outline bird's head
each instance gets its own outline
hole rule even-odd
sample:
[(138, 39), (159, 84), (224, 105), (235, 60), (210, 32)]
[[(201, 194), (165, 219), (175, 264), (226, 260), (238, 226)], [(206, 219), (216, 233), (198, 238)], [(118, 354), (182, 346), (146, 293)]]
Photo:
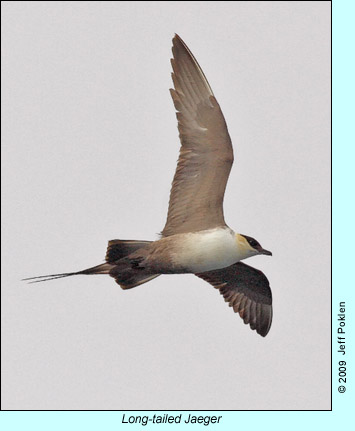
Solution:
[(258, 241), (253, 238), (246, 235), (238, 234), (236, 234), (236, 239), (239, 247), (241, 251), (245, 256), (245, 258), (250, 257), (255, 255), (259, 255), (263, 254), (265, 255), (272, 256), (271, 252), (262, 248)]

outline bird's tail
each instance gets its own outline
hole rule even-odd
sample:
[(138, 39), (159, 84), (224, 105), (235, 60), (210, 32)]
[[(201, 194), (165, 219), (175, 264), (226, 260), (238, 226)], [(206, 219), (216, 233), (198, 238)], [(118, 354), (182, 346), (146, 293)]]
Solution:
[(82, 275), (101, 274), (108, 274), (113, 267), (114, 266), (108, 263), (104, 263), (81, 271), (56, 274), (45, 275), (27, 278), (23, 279), (25, 281), (29, 281), (29, 283), (35, 283), (39, 282), (52, 280), (60, 278), (84, 274)]
[(124, 289), (129, 289), (144, 283), (160, 275), (147, 272), (144, 268), (137, 267), (137, 262), (140, 258), (137, 256), (130, 258), (131, 253), (137, 252), (143, 256), (146, 249), (152, 241), (117, 240), (111, 240), (108, 244), (105, 260), (107, 262), (81, 271), (64, 273), (54, 274), (25, 278), (24, 281), (29, 281), (29, 283), (34, 283), (58, 279), (75, 275), (107, 274), (114, 278), (119, 285)]
[(109, 240), (106, 254), (105, 259), (107, 263), (113, 263), (123, 258), (128, 256), (132, 253), (140, 249), (146, 249), (150, 245), (152, 241), (125, 240), (121, 240), (115, 239), (115, 240)]
[(123, 240), (109, 240), (106, 256), (106, 262), (113, 265), (113, 267), (108, 274), (115, 279), (122, 289), (129, 289), (147, 282), (159, 276), (161, 274), (153, 274), (148, 270), (139, 264), (145, 257), (151, 241)]

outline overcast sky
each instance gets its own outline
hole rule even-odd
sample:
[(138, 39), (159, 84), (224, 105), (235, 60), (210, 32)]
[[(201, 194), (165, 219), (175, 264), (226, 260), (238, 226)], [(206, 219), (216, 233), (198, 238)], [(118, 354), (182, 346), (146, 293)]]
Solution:
[[(3, 6), (3, 292), (3, 409), (329, 409), (330, 401), (330, 2), (6, 2)], [(225, 217), (229, 226), (238, 232), (255, 237), (274, 257), (255, 256), (246, 262), (264, 272), (271, 283), (274, 305), (274, 319), (269, 335), (263, 339), (227, 307), (218, 291), (193, 275), (162, 276), (133, 290), (123, 291), (109, 276), (81, 276), (28, 286), (19, 279), (42, 274), (80, 270), (103, 262), (108, 239), (156, 239), (165, 222), (170, 188), (178, 154), (179, 144), (174, 108), (169, 96), (171, 41), (175, 31), (185, 40), (204, 70), (225, 115), (235, 152), (235, 161), (225, 195)]]

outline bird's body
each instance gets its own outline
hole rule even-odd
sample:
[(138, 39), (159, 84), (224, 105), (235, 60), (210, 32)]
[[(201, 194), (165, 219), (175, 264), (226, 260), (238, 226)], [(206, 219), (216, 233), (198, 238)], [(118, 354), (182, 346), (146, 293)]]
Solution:
[(220, 227), (196, 232), (178, 234), (163, 238), (150, 244), (149, 248), (145, 249), (146, 256), (138, 265), (150, 271), (161, 274), (182, 273), (197, 273), (226, 267), (246, 257), (241, 244), (239, 245), (236, 235), (232, 230), (227, 227)]
[(229, 227), (221, 227), (212, 229), (190, 233), (182, 234), (178, 234), (173, 237), (168, 237), (167, 240), (176, 238), (177, 243), (176, 252), (171, 253), (171, 258), (174, 268), (181, 268), (181, 272), (192, 273), (199, 273), (215, 269), (223, 268), (235, 263), (244, 258), (243, 251), (238, 245), (236, 234)]
[(171, 191), (166, 225), (157, 241), (121, 240), (109, 241), (105, 263), (81, 271), (33, 278), (42, 281), (80, 274), (110, 274), (123, 289), (129, 289), (149, 281), (162, 274), (192, 273), (205, 280), (220, 290), (225, 299), (250, 327), (263, 336), (267, 334), (270, 328), (272, 317), (271, 292), (268, 281), (263, 273), (239, 261), (258, 254), (272, 255), (269, 251), (263, 249), (256, 240), (248, 236), (236, 233), (225, 224), (223, 209), (223, 201), (225, 189), (234, 158), (232, 144), (222, 112), (202, 70), (193, 55), (179, 36), (175, 35), (173, 42), (173, 57), (172, 61), (174, 89), (170, 90), (176, 110), (181, 144), (180, 153)]

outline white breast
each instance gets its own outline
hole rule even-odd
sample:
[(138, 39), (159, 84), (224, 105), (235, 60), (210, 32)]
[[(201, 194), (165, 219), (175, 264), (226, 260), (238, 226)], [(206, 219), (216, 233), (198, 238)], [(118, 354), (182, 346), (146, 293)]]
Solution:
[(216, 228), (214, 229), (186, 234), (183, 242), (177, 253), (173, 256), (174, 264), (180, 266), (193, 273), (197, 273), (227, 267), (244, 257), (240, 255), (234, 231), (228, 228)]

